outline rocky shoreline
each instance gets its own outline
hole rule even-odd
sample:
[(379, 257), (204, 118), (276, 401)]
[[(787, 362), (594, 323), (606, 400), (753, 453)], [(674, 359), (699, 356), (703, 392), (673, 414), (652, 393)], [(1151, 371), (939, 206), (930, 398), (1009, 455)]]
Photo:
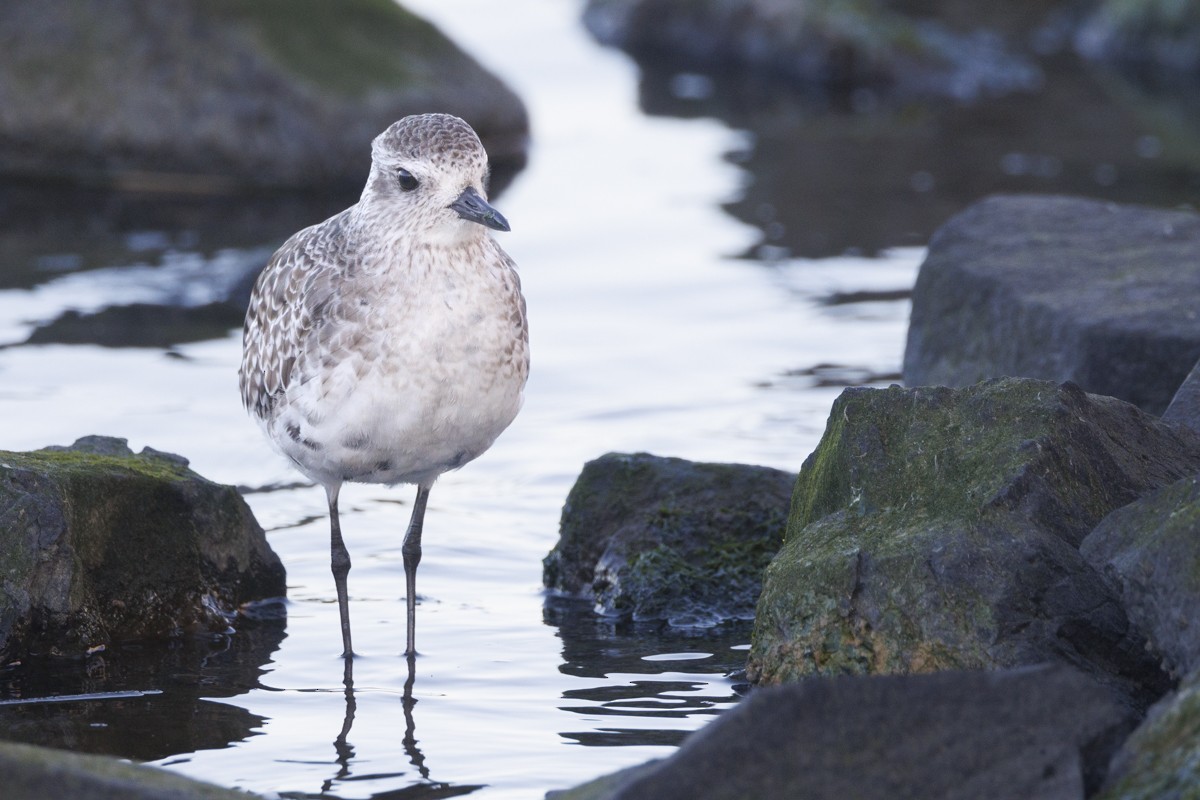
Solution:
[[(938, 352), (961, 371), (960, 385), (848, 389), (834, 403), (823, 439), (794, 482), (787, 523), (776, 528), (781, 545), (764, 574), (746, 673), (756, 686), (747, 701), (690, 738), (674, 756), (555, 796), (563, 798), (824, 797), (1173, 798), (1200, 779), (1189, 756), (1200, 744), (1196, 699), (1200, 642), (1194, 631), (1200, 557), (1200, 433), (1185, 415), (1166, 421), (1122, 399), (1086, 391), (1067, 377), (1091, 378), (1160, 412), (1196, 361), (1200, 327), (1194, 308), (1200, 271), (1190, 233), (1200, 222), (1196, 213), (1109, 206), (1070, 198), (996, 197), (963, 212), (934, 237), (914, 291), (910, 355)], [(562, 523), (580, 553), (579, 530), (604, 540), (605, 524), (568, 503)], [(704, 505), (736, 509), (748, 493), (735, 490)], [(1151, 353), (1160, 367), (1147, 387), (1138, 369)], [(601, 462), (657, 463), (650, 456), (609, 456)], [(675, 574), (666, 561), (659, 591), (670, 593)], [(561, 561), (561, 544), (553, 575), (582, 567)], [(1039, 314), (1054, 330), (1018, 323)], [(1064, 372), (1047, 381), (1038, 372), (1047, 363)], [(1002, 348), (1018, 357), (987, 359), (988, 348)], [(593, 509), (624, 501), (618, 490)], [(1043, 722), (1053, 747), (1037, 745)], [(762, 468), (722, 465), (730, 473)], [(1080, 345), (1091, 335), (1104, 345)]]

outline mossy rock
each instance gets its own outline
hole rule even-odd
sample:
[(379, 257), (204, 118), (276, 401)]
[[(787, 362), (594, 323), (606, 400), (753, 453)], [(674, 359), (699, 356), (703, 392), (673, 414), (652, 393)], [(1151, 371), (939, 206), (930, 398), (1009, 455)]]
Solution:
[(233, 487), (213, 483), (192, 472), (183, 458), (147, 449), (135, 456), (120, 439), (88, 436), (71, 447), (28, 452), (0, 452), (0, 598), (0, 655), (12, 658), (27, 653), (77, 655), (114, 641), (162, 638), (193, 631), (227, 631), (241, 604), (285, 594), (285, 572), (245, 502)]
[(1110, 577), (1119, 586), (1123, 603), (1132, 621), (1145, 633), (1154, 652), (1162, 658), (1164, 667), (1174, 675), (1183, 676), (1200, 668), (1200, 629), (1195, 623), (1200, 617), (1200, 476), (1190, 476), (1109, 514), (1084, 541), (1081, 550), (1090, 563)]
[(474, 125), (497, 168), (510, 173), (524, 164), (528, 135), (527, 113), (514, 93), (427, 22), (388, 0), (253, 0), (109, 0), (47, 0), (38, 4), (0, 3), (0, 95), (6, 99), (0, 117), (0, 172), (156, 191), (204, 194), (262, 187), (361, 187), (370, 164), (370, 140), (394, 121), (410, 113), (437, 111), (455, 113)]
[(1193, 800), (1200, 796), (1200, 670), (1185, 680), (1178, 690), (1161, 701), (1152, 708), (1146, 719), (1125, 743), (1114, 759), (1109, 782), (1096, 800)]
[(707, 627), (725, 620), (752, 618), (763, 571), (782, 542), (793, 474), (769, 468), (734, 464), (697, 463), (675, 458), (611, 453), (586, 464), (567, 498), (561, 517), (559, 542), (544, 561), (544, 584), (552, 590), (595, 600), (597, 613), (639, 621), (664, 620), (679, 627)]
[(814, 674), (923, 672), (1004, 667), (1051, 661), (1065, 662), (1092, 674), (1140, 708), (1162, 695), (1169, 683), (1120, 605), (1117, 589), (1082, 558), (1077, 545), (1107, 513), (1200, 467), (1200, 438), (1161, 423), (1120, 400), (1084, 394), (1078, 387), (1025, 379), (1003, 379), (961, 389), (849, 389), (834, 403), (825, 435), (802, 469), (795, 488), (785, 544), (767, 571), (757, 613), (748, 670), (752, 679), (769, 685)]
[(44, 800), (51, 797), (93, 800), (254, 800), (260, 796), (196, 781), (158, 768), (135, 765), (113, 757), (78, 754), (61, 750), (4, 742), (0, 746), (0, 768), (4, 775), (4, 797), (8, 800)]

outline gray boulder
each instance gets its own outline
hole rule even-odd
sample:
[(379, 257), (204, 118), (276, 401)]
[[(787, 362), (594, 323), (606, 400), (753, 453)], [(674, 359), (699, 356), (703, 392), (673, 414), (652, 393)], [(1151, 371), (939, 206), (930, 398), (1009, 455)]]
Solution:
[(1124, 399), (1153, 414), (1162, 414), (1200, 355), (1200, 262), (1195, 255), (1200, 245), (1200, 215), (1062, 197), (1002, 196), (981, 201), (949, 221), (933, 237), (916, 283), (903, 369), (905, 384), (964, 386), (992, 377), (1021, 376), (1075, 382), (1087, 391)]
[(1132, 622), (1144, 632), (1151, 647), (1162, 658), (1164, 667), (1176, 676), (1183, 676), (1200, 668), (1200, 584), (1200, 477), (1190, 476), (1109, 514), (1082, 543), (1081, 552), (1088, 561), (1115, 581), (1120, 588), (1122, 602)]
[(168, 192), (213, 193), (248, 187), (303, 187), (362, 183), (370, 162), (369, 141), (394, 120), (413, 112), (444, 111), (461, 115), (477, 129), (494, 162), (511, 167), (524, 161), (528, 128), (526, 111), (513, 93), (428, 23), (386, 0), (235, 2), (228, 0), (50, 0), (0, 5), (0, 172)]
[(929, 675), (817, 678), (786, 686), (755, 690), (746, 700), (688, 738), (676, 754), (549, 797), (558, 800), (770, 800), (777, 798), (884, 800), (907, 797), (988, 800), (1079, 800), (1102, 781), (1110, 754), (1133, 724), (1129, 716), (1090, 680), (1068, 669), (1042, 667), (988, 673), (948, 672)]
[(709, 464), (643, 454), (609, 454), (587, 463), (568, 496), (560, 522), (560, 540), (544, 561), (544, 584), (551, 590), (594, 600), (597, 613), (640, 620), (662, 620), (679, 627), (707, 627), (729, 619), (751, 619), (761, 586), (762, 573), (782, 541), (795, 474), (769, 468), (732, 464)]
[(1154, 706), (1145, 720), (1124, 743), (1112, 762), (1108, 782), (1096, 800), (1195, 800), (1200, 786), (1200, 672), (1195, 672), (1173, 693)]
[(1169, 683), (1123, 610), (1116, 587), (1080, 555), (1078, 544), (1108, 512), (1200, 468), (1200, 437), (1164, 424), (1121, 400), (1084, 394), (1078, 387), (1026, 379), (1003, 379), (960, 389), (849, 389), (835, 401), (823, 439), (802, 468), (794, 493), (786, 542), (766, 572), (747, 670), (752, 680), (768, 685), (816, 674), (924, 672), (952, 669), (986, 669), (1046, 662), (1066, 663), (1091, 675), (1140, 709), (1164, 694)]
[(78, 655), (115, 641), (162, 638), (193, 631), (227, 631), (243, 603), (285, 595), (285, 571), (243, 499), (233, 487), (212, 483), (188, 469), (186, 459), (148, 449), (135, 456), (120, 438), (86, 437), (71, 447), (27, 452), (0, 452), (0, 555), (6, 568), (0, 586), (0, 658), (31, 653)]

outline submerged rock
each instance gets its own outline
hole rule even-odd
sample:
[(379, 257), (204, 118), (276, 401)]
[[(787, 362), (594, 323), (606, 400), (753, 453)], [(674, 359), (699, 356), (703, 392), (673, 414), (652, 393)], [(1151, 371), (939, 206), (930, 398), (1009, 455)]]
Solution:
[(1113, 760), (1109, 781), (1096, 800), (1187, 800), (1195, 797), (1200, 783), (1200, 671), (1196, 671), (1178, 689), (1151, 709), (1145, 720), (1123, 745)]
[(1108, 685), (1134, 706), (1143, 708), (1165, 692), (1169, 682), (1121, 607), (1117, 589), (1079, 554), (1078, 545), (1106, 513), (1200, 468), (1200, 438), (1162, 423), (1121, 400), (1084, 394), (1078, 387), (1025, 379), (1004, 379), (961, 389), (849, 389), (835, 401), (822, 442), (802, 467), (793, 499), (785, 544), (766, 572), (747, 670), (752, 680), (768, 685), (816, 674), (920, 672), (1007, 667), (1050, 661), (1070, 664)]
[(1090, 563), (1107, 574), (1119, 585), (1123, 604), (1130, 618), (1147, 635), (1149, 646), (1162, 658), (1164, 667), (1176, 676), (1183, 676), (1200, 668), (1200, 584), (1200, 476), (1190, 476), (1109, 514), (1083, 542), (1081, 550)]
[(41, 3), (0, 3), (0, 173), (115, 185), (127, 189), (189, 193), (217, 193), (245, 187), (358, 185), (369, 167), (371, 138), (409, 112), (444, 111), (464, 117), (475, 127), (494, 162), (509, 169), (524, 163), (529, 125), (524, 107), (511, 91), (428, 23), (387, 0), (254, 0), (47, 0)]
[(1100, 785), (1112, 750), (1133, 725), (1128, 712), (1118, 707), (1091, 681), (1066, 668), (1039, 667), (989, 673), (949, 672), (933, 675), (815, 678), (797, 684), (756, 690), (745, 700), (693, 735), (670, 757), (626, 770), (569, 791), (548, 795), (555, 800), (740, 800), (744, 798), (844, 798), (890, 800), (897, 797), (1050, 800), (1081, 798)]
[(934, 235), (916, 283), (903, 368), (905, 384), (964, 386), (992, 377), (1019, 376), (1075, 382), (1087, 391), (1124, 399), (1153, 414), (1162, 414), (1200, 355), (1200, 262), (1195, 255), (1200, 245), (1200, 215), (1063, 197), (1001, 196), (981, 201), (949, 221)]
[(544, 561), (544, 584), (552, 590), (593, 599), (597, 613), (641, 620), (663, 620), (680, 627), (707, 627), (728, 619), (752, 618), (763, 571), (781, 543), (795, 475), (783, 471), (747, 465), (699, 463), (644, 454), (609, 454), (587, 463), (568, 496), (561, 518), (559, 542)]
[(206, 480), (189, 469), (184, 458), (147, 449), (135, 456), (121, 439), (88, 436), (71, 447), (27, 452), (0, 452), (0, 561), (5, 565), (0, 588), (0, 657), (12, 658), (27, 653), (77, 655), (114, 641), (170, 637), (189, 631), (227, 631), (241, 604), (285, 594), (285, 572), (249, 509), (235, 489)]

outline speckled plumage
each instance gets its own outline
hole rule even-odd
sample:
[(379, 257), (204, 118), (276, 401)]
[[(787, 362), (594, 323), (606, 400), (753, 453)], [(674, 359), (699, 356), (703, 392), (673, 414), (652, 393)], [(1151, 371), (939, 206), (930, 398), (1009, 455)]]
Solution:
[[(478, 138), (465, 122), (446, 114), (410, 116), (388, 127), (373, 143), (371, 171), (359, 203), (324, 222), (298, 232), (277, 251), (257, 281), (246, 317), (240, 384), (244, 404), (278, 448), (306, 475), (327, 488), (337, 551), (340, 538), (336, 516), (337, 492), (344, 481), (415, 484), (426, 494), (436, 477), (481, 455), (518, 414), (529, 366), (526, 309), (514, 263), (489, 234), (487, 226), (507, 231), (507, 223), (483, 200), (488, 158)], [(419, 556), (420, 519), (414, 514)]]

